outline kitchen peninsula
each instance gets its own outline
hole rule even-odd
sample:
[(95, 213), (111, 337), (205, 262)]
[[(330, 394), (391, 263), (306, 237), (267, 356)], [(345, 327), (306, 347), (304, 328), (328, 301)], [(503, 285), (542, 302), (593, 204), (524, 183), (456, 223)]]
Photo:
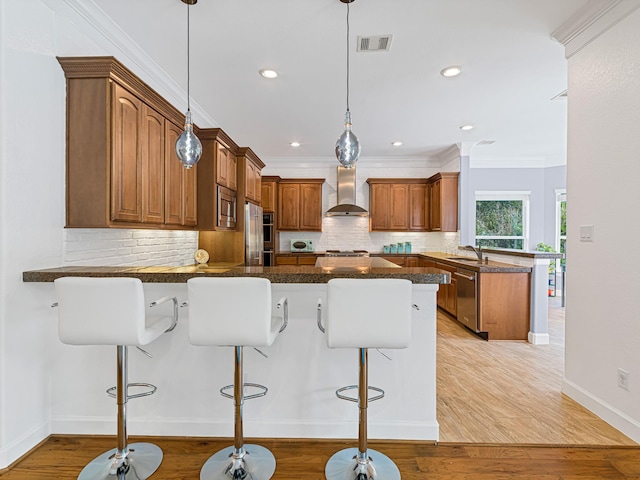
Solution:
[[(128, 276), (142, 279), (148, 302), (167, 295), (176, 296), (180, 304), (187, 301), (186, 280), (199, 276), (255, 276), (271, 279), (274, 299), (288, 297), (289, 325), (271, 347), (262, 349), (269, 358), (265, 358), (248, 348), (245, 353), (246, 381), (261, 383), (270, 388), (267, 397), (245, 403), (246, 436), (274, 438), (356, 438), (358, 429), (354, 406), (335, 397), (335, 389), (358, 382), (356, 349), (329, 349), (316, 324), (317, 298), (326, 298), (326, 282), (332, 278), (403, 278), (413, 281), (412, 340), (409, 348), (382, 354), (370, 351), (370, 383), (387, 391), (386, 397), (369, 408), (369, 437), (381, 439), (439, 440), (439, 428), (436, 416), (436, 294), (439, 284), (450, 282), (449, 272), (427, 267), (401, 268), (375, 256), (368, 264), (348, 268), (338, 260), (319, 266), (249, 267), (218, 264), (178, 267), (64, 267), (24, 272), (23, 281), (29, 283), (42, 300), (44, 308), (56, 301), (52, 281), (61, 276)], [(190, 345), (187, 334), (188, 306), (181, 310), (178, 328), (147, 347), (154, 357), (150, 360), (131, 349), (131, 381), (147, 381), (158, 385), (158, 393), (141, 403), (130, 401), (130, 433), (134, 435), (229, 437), (233, 436), (232, 402), (220, 396), (217, 389), (230, 383), (233, 371), (228, 348), (197, 348)], [(95, 374), (115, 360), (112, 349), (105, 347), (82, 348), (60, 344), (55, 333), (56, 311), (50, 308), (51, 326), (50, 342), (57, 346), (58, 354), (51, 373), (52, 433), (114, 434), (115, 428), (112, 412), (114, 402), (103, 393), (111, 381)], [(233, 322), (233, 318), (219, 318), (212, 310), (211, 321)]]

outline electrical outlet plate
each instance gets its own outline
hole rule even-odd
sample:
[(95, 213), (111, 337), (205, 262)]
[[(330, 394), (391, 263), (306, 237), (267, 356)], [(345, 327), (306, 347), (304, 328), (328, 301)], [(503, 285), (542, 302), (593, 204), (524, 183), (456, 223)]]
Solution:
[(629, 372), (619, 367), (618, 372), (618, 386), (623, 389), (628, 391), (629, 389)]

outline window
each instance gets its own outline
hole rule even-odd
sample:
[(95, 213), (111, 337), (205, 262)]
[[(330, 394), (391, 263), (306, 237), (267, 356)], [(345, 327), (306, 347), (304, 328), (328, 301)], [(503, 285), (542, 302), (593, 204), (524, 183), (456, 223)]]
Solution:
[(475, 192), (476, 206), (476, 233), (475, 237), (476, 245), (490, 247), (524, 250), (528, 244), (529, 198), (530, 192)]
[[(556, 250), (560, 252), (566, 256), (566, 191), (562, 190), (556, 190)], [(564, 256), (560, 261), (560, 266), (565, 267), (566, 258)]]

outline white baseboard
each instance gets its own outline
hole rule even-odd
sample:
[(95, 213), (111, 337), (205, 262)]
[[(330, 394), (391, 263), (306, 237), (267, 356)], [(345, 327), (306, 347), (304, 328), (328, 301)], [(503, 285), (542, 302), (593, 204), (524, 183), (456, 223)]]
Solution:
[[(245, 437), (275, 438), (357, 438), (357, 418), (343, 421), (324, 422), (276, 421), (263, 422), (255, 419), (245, 418), (244, 433)], [(163, 418), (151, 419), (128, 419), (128, 435), (210, 437), (233, 437), (233, 419), (223, 422), (207, 419)], [(368, 438), (373, 439), (395, 439), (439, 441), (439, 425), (437, 421), (427, 422), (382, 422), (368, 421)], [(116, 431), (116, 419), (103, 417), (57, 417), (52, 419), (52, 434), (114, 435)]]
[(563, 379), (562, 392), (601, 418), (615, 428), (636, 442), (640, 443), (640, 423), (619, 410), (613, 407), (567, 379)]
[(550, 338), (548, 333), (537, 333), (529, 332), (528, 335), (528, 342), (535, 345), (548, 345), (550, 342)]
[(46, 423), (42, 423), (34, 427), (15, 440), (10, 442), (4, 447), (0, 449), (0, 469), (6, 468), (49, 436), (49, 425)]

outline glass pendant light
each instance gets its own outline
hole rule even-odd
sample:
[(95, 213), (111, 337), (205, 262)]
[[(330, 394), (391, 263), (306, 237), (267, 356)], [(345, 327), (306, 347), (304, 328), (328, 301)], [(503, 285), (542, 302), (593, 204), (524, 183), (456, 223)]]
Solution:
[(347, 63), (346, 82), (347, 90), (346, 101), (347, 107), (345, 117), (345, 127), (344, 131), (337, 141), (335, 147), (335, 153), (337, 158), (341, 165), (347, 168), (353, 167), (360, 156), (361, 150), (361, 146), (357, 137), (351, 130), (351, 114), (349, 108), (349, 4), (355, 0), (339, 0), (343, 3), (347, 3)]
[(200, 141), (193, 131), (193, 126), (190, 108), (190, 29), (189, 6), (197, 3), (197, 0), (180, 0), (187, 5), (187, 97), (188, 107), (185, 116), (185, 128), (176, 143), (176, 153), (183, 166), (188, 169), (192, 168), (199, 160), (202, 154), (202, 145)]

